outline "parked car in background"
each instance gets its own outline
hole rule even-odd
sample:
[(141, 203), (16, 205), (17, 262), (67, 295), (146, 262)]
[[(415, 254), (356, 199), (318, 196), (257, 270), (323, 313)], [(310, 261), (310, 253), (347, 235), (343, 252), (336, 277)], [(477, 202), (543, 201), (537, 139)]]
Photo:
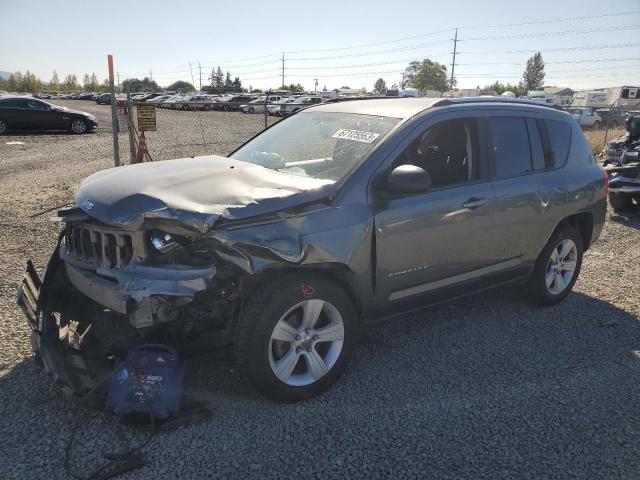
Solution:
[(31, 97), (19, 96), (0, 96), (0, 135), (11, 129), (46, 130), (68, 130), (76, 134), (81, 134), (89, 132), (98, 126), (96, 117), (86, 112), (71, 110), (65, 107), (57, 106), (42, 100)]
[(601, 118), (602, 124), (603, 126), (616, 127), (625, 125), (625, 122), (627, 117), (626, 113), (617, 107), (602, 109), (595, 110), (595, 114)]
[(322, 102), (322, 98), (319, 96), (303, 96), (298, 98), (292, 102), (288, 102), (280, 106), (280, 116), (285, 116), (295, 112), (301, 109), (312, 105), (317, 104)]
[(279, 95), (269, 95), (269, 97), (263, 96), (259, 97), (245, 105), (241, 105), (241, 110), (245, 113), (264, 113), (266, 103), (267, 107), (285, 98)]
[(299, 96), (289, 96), (291, 97), (281, 99), (280, 101), (276, 102), (272, 105), (268, 105), (267, 108), (268, 114), (272, 116), (281, 116), (281, 106), (287, 103), (292, 103), (296, 102), (296, 101)]
[(145, 104), (149, 104), (151, 105), (158, 106), (172, 95), (163, 94), (155, 97), (146, 101), (145, 100)]
[(239, 110), (242, 104), (247, 104), (255, 99), (255, 96), (243, 95), (231, 95), (220, 98), (218, 102), (215, 103), (215, 110), (230, 111)]
[(176, 109), (189, 110), (204, 110), (208, 111), (213, 109), (215, 102), (214, 98), (213, 98), (208, 95), (191, 95), (193, 96), (188, 96), (183, 99), (182, 102), (176, 102)]
[(568, 112), (579, 124), (583, 128), (599, 128), (602, 124), (602, 118), (598, 115), (594, 114), (590, 108), (569, 108)]
[(109, 93), (104, 93), (100, 95), (95, 99), (95, 100), (97, 104), (102, 105), (109, 105), (111, 102), (111, 94)]

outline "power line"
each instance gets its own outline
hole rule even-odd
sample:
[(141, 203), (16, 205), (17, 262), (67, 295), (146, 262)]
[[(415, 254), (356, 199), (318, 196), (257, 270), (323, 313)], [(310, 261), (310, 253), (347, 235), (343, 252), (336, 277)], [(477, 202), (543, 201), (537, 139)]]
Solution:
[(554, 36), (561, 36), (579, 34), (619, 31), (639, 29), (640, 25), (627, 25), (623, 26), (602, 27), (588, 29), (568, 30), (553, 32), (531, 33), (508, 35), (477, 37), (471, 37), (465, 38), (462, 40), (471, 41), (479, 41), (494, 40), (509, 39), (532, 38), (538, 38)]
[(322, 60), (344, 58), (350, 58), (364, 56), (376, 55), (388, 53), (393, 53), (402, 51), (413, 50), (426, 47), (440, 45), (449, 43), (450, 39), (449, 39), (423, 44), (416, 44), (408, 46), (385, 50), (381, 50), (369, 52), (363, 52), (334, 56), (316, 57), (296, 58), (288, 59), (291, 61), (305, 61)]
[(640, 14), (640, 11), (630, 11), (628, 12), (622, 12), (606, 14), (602, 14), (578, 17), (568, 17), (557, 19), (534, 21), (516, 23), (472, 26), (464, 26), (459, 28), (464, 29), (475, 29), (498, 28), (504, 28), (509, 27), (542, 24), (554, 23), (571, 21), (586, 20), (591, 19), (624, 16), (628, 16), (636, 14)]
[(496, 50), (474, 51), (465, 51), (464, 54), (509, 54), (532, 53), (538, 52), (544, 53), (564, 51), (577, 51), (597, 49), (622, 48), (640, 46), (640, 43), (629, 43), (623, 44), (617, 43), (619, 44), (604, 44), (589, 46), (579, 46), (548, 49), (530, 49), (514, 50), (500, 51)]

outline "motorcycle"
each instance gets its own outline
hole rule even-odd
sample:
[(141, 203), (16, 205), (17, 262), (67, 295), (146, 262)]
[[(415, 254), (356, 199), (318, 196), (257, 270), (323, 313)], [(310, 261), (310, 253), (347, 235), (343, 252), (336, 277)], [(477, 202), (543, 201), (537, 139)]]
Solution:
[(632, 116), (627, 119), (625, 123), (627, 135), (608, 143), (605, 150), (605, 160), (603, 164), (609, 179), (609, 202), (615, 212), (628, 212), (640, 209), (640, 116)]

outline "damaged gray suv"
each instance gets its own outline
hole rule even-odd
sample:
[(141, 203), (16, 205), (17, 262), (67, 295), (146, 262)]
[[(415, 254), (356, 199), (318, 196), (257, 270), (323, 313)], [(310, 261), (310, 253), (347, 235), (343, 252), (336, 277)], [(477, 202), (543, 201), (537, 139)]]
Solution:
[(365, 323), (507, 282), (523, 282), (527, 293), (539, 304), (554, 305), (569, 294), (578, 276), (584, 251), (599, 237), (605, 218), (607, 181), (576, 122), (567, 114), (542, 105), (501, 99), (377, 99), (329, 103), (305, 109), (265, 130), (227, 157), (207, 156), (114, 168), (95, 173), (80, 184), (74, 207), (58, 213), (65, 225), (42, 279), (30, 261), (17, 297), (31, 325), (34, 356), (69, 393), (86, 394), (133, 347), (142, 343), (163, 343), (187, 354), (232, 344), (237, 363), (252, 384), (272, 399), (292, 401), (313, 397), (332, 385), (344, 370)]

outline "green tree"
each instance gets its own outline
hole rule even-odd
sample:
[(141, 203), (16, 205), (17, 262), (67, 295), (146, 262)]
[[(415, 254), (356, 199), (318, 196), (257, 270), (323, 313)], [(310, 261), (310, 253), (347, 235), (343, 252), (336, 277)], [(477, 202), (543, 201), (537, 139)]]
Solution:
[(305, 90), (304, 86), (298, 83), (299, 84), (295, 84), (291, 83), (293, 84), (282, 86), (282, 90), (288, 91), (292, 93), (303, 93)]
[(434, 62), (425, 58), (422, 62), (412, 61), (405, 70), (402, 85), (403, 89), (409, 86), (418, 89), (419, 91), (434, 90), (440, 92), (444, 92), (450, 88), (449, 81), (447, 77), (447, 66)]
[(49, 84), (49, 90), (54, 91), (59, 91), (60, 89), (60, 82), (59, 77), (56, 71), (57, 70), (54, 70), (50, 81)]
[(68, 74), (65, 78), (61, 86), (62, 90), (68, 93), (79, 90), (80, 88), (75, 74)]
[(23, 81), (23, 77), (22, 72), (18, 71), (11, 74), (8, 80), (7, 85), (9, 91), (14, 92), (22, 92)]
[(493, 84), (487, 85), (480, 89), (482, 93), (488, 94), (494, 92), (499, 95), (500, 95), (506, 91), (510, 91), (514, 93), (517, 93), (519, 89), (518, 85), (509, 84), (509, 83), (504, 84), (497, 80)]
[(232, 91), (233, 89), (233, 82), (231, 78), (231, 75), (229, 71), (227, 71), (225, 76), (224, 83), (223, 87), (224, 91)]
[(3, 78), (5, 77), (0, 77), (0, 90), (7, 90), (8, 88), (8, 79)]
[(162, 91), (162, 89), (156, 82), (152, 80), (148, 77), (144, 77), (142, 80), (135, 78), (126, 79), (122, 83), (122, 92), (153, 92)]
[(379, 94), (383, 95), (387, 93), (387, 88), (386, 83), (383, 78), (378, 78), (380, 79), (377, 79), (374, 85), (374, 91)]
[(175, 91), (179, 92), (184, 93), (192, 91), (196, 91), (195, 90), (194, 86), (190, 83), (185, 81), (179, 80), (166, 87), (166, 90), (171, 91)]
[(32, 93), (34, 92), (38, 92), (42, 90), (42, 81), (34, 74), (27, 70), (23, 76), (22, 80), (22, 84), (21, 91), (26, 92)]
[(90, 87), (91, 79), (89, 74), (85, 73), (83, 77), (83, 90), (86, 92), (91, 90)]
[(241, 81), (239, 77), (235, 77), (232, 83), (234, 93), (235, 92), (241, 92), (242, 90), (242, 85)]
[(525, 93), (530, 90), (541, 90), (544, 85), (544, 80), (545, 74), (544, 69), (545, 65), (540, 52), (537, 52), (527, 60), (527, 64), (523, 73), (523, 78), (521, 84), (520, 83), (521, 88)]

